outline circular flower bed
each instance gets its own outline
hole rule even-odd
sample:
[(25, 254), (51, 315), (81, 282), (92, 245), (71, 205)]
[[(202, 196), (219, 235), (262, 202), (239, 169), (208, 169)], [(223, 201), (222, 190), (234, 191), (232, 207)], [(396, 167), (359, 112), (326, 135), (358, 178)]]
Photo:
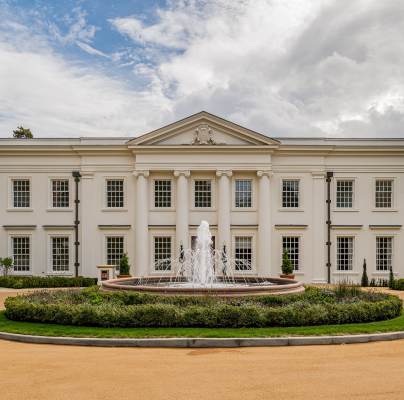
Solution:
[(361, 291), (359, 287), (342, 285), (332, 289), (307, 288), (304, 293), (279, 297), (271, 296), (244, 297), (231, 299), (212, 297), (176, 297), (120, 292), (104, 292), (95, 287), (74, 291), (41, 292), (7, 299), (5, 304), (7, 318), (17, 321), (41, 322), (70, 325), (113, 327), (218, 327), (227, 328), (250, 327), (279, 327), (355, 323), (385, 320), (400, 316), (402, 309), (402, 301), (397, 297), (381, 293)]

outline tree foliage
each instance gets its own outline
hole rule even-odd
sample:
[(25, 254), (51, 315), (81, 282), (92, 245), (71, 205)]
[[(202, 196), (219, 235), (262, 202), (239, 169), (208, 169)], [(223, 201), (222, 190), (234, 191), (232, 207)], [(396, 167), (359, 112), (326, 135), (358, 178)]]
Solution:
[(19, 139), (32, 139), (33, 137), (33, 135), (30, 129), (28, 128), (24, 128), (23, 126), (19, 126), (16, 130), (13, 130), (13, 137)]

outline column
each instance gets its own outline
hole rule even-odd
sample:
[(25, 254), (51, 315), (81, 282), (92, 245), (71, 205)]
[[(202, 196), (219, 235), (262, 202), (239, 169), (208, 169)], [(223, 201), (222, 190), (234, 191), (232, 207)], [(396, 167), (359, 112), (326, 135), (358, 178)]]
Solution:
[[(313, 264), (311, 281), (315, 283), (327, 283), (326, 254), (326, 191), (325, 180), (326, 174), (323, 172), (312, 172), (312, 180), (313, 188), (312, 197), (312, 262)], [(310, 277), (306, 277), (307, 280)]]
[(271, 266), (272, 227), (271, 216), (270, 182), (270, 178), (272, 175), (272, 171), (266, 170), (256, 171), (259, 179), (258, 210), (258, 229), (257, 252), (257, 271), (258, 275), (267, 276), (273, 274), (278, 270), (277, 266)]
[(149, 171), (134, 171), (133, 174), (136, 178), (136, 192), (135, 215), (135, 274), (138, 276), (145, 276), (149, 274), (149, 254), (150, 250), (149, 245), (148, 218), (149, 211), (148, 190), (148, 181)]
[(185, 249), (189, 248), (189, 198), (188, 179), (190, 175), (190, 171), (181, 170), (179, 171), (174, 171), (174, 176), (177, 178), (176, 195), (176, 249), (175, 254), (179, 255), (179, 250), (182, 243)]
[(226, 245), (228, 254), (229, 254), (231, 243), (231, 232), (230, 228), (231, 222), (231, 214), (230, 210), (231, 204), (231, 184), (230, 179), (232, 175), (232, 171), (226, 171), (218, 170), (215, 175), (219, 178), (218, 187), (218, 203), (217, 207), (218, 211), (218, 234), (217, 249), (222, 250), (224, 244)]

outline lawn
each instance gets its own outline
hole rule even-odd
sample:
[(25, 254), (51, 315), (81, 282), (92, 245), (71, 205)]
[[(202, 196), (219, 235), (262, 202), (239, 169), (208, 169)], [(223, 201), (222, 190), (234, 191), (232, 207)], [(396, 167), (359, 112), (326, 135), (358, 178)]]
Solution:
[(100, 338), (139, 338), (162, 337), (213, 337), (217, 338), (240, 337), (267, 337), (300, 336), (337, 335), (354, 334), (379, 333), (398, 331), (404, 331), (404, 315), (390, 320), (368, 323), (295, 327), (273, 328), (108, 328), (76, 326), (11, 321), (7, 319), (3, 310), (0, 314), (0, 331), (4, 332), (45, 336), (97, 337)]

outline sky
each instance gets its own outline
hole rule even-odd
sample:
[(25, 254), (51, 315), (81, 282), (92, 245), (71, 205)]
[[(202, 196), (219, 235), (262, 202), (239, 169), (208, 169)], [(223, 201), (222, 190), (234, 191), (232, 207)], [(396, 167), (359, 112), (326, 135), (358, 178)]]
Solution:
[(292, 136), (361, 137), (404, 137), (404, 1), (396, 0), (136, 0), (0, 0), (0, 137), (10, 137), (17, 126), (29, 127), (36, 137), (118, 136), (134, 137), (203, 110), (207, 111), (272, 137)]

